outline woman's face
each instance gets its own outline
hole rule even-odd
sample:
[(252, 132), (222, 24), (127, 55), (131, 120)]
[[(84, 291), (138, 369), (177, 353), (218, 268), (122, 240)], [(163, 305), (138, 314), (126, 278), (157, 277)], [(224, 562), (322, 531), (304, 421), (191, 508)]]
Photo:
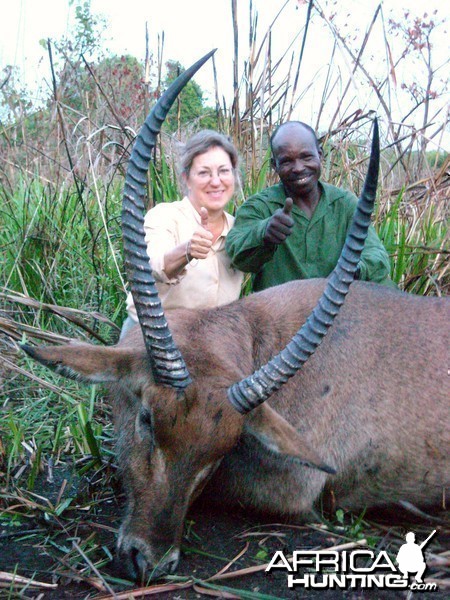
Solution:
[(232, 197), (235, 187), (235, 176), (230, 157), (227, 152), (220, 147), (213, 147), (206, 152), (195, 157), (189, 173), (186, 177), (186, 182), (188, 190), (188, 197), (199, 213), (201, 207), (205, 207), (211, 213), (222, 211)]

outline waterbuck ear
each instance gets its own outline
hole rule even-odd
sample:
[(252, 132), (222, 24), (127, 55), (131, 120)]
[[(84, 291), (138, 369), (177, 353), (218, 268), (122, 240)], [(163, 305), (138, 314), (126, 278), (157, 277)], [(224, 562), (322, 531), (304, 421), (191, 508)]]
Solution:
[(254, 436), (268, 451), (277, 454), (290, 456), (296, 458), (302, 463), (308, 466), (319, 469), (331, 474), (335, 474), (336, 470), (323, 462), (315, 450), (311, 448), (294, 427), (289, 424), (281, 415), (269, 406), (267, 402), (247, 415), (245, 426), (246, 434)]
[(147, 362), (146, 354), (130, 348), (104, 347), (75, 341), (68, 344), (57, 346), (31, 346), (27, 344), (21, 344), (22, 349), (31, 357), (61, 375), (85, 383), (105, 383), (116, 382), (128, 378), (133, 372), (134, 376), (145, 369), (139, 368), (142, 364)]

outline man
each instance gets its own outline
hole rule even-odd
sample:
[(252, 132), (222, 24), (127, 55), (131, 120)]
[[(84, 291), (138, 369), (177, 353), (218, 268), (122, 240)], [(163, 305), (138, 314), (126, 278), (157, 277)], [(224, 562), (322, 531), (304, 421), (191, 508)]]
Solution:
[[(253, 290), (257, 291), (295, 279), (326, 277), (330, 274), (338, 261), (358, 199), (351, 193), (326, 183), (320, 180), (322, 152), (313, 129), (301, 122), (289, 121), (277, 128), (271, 138), (272, 164), (280, 179), (279, 183), (251, 197), (238, 209), (234, 226), (227, 236), (226, 248), (234, 267), (253, 274)], [(394, 286), (389, 277), (390, 267), (388, 255), (374, 230), (371, 226), (358, 267), (357, 278)]]

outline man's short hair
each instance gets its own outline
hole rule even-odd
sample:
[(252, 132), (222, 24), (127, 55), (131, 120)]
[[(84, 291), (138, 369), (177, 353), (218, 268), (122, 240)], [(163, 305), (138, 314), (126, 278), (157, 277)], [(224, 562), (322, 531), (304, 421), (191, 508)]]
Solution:
[(274, 151), (273, 147), (274, 141), (277, 135), (281, 129), (292, 124), (298, 125), (310, 132), (315, 140), (318, 151), (322, 151), (321, 150), (317, 137), (315, 130), (309, 125), (303, 122), (293, 120), (295, 121), (287, 121), (277, 126), (270, 138), (270, 148), (273, 157), (274, 155)]

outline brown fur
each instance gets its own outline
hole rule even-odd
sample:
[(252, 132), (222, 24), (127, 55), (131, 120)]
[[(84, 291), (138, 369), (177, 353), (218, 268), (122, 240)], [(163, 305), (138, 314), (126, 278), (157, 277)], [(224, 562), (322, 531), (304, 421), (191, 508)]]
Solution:
[[(119, 548), (128, 563), (129, 571), (136, 575), (151, 565), (158, 573), (176, 567), (183, 522), (189, 504), (208, 481), (208, 493), (227, 503), (236, 503), (297, 518), (309, 514), (325, 489), (332, 489), (338, 505), (354, 510), (372, 506), (385, 506), (403, 500), (419, 505), (439, 505), (449, 483), (449, 426), (448, 344), (449, 300), (417, 297), (372, 284), (355, 282), (335, 322), (319, 348), (298, 373), (262, 406), (243, 418), (227, 402), (227, 387), (253, 372), (283, 348), (306, 319), (323, 291), (324, 280), (296, 281), (257, 294), (223, 307), (204, 311), (175, 310), (166, 315), (175, 340), (182, 353), (193, 381), (183, 394), (153, 384), (139, 327), (135, 328), (118, 347), (107, 349), (86, 345), (33, 349), (33, 356), (54, 368), (57, 361), (82, 374), (83, 379), (98, 378), (103, 364), (105, 381), (117, 378), (113, 388), (115, 422), (118, 435), (118, 456), (128, 497), (127, 513), (119, 537)], [(334, 467), (338, 474), (331, 475), (307, 465)]]

